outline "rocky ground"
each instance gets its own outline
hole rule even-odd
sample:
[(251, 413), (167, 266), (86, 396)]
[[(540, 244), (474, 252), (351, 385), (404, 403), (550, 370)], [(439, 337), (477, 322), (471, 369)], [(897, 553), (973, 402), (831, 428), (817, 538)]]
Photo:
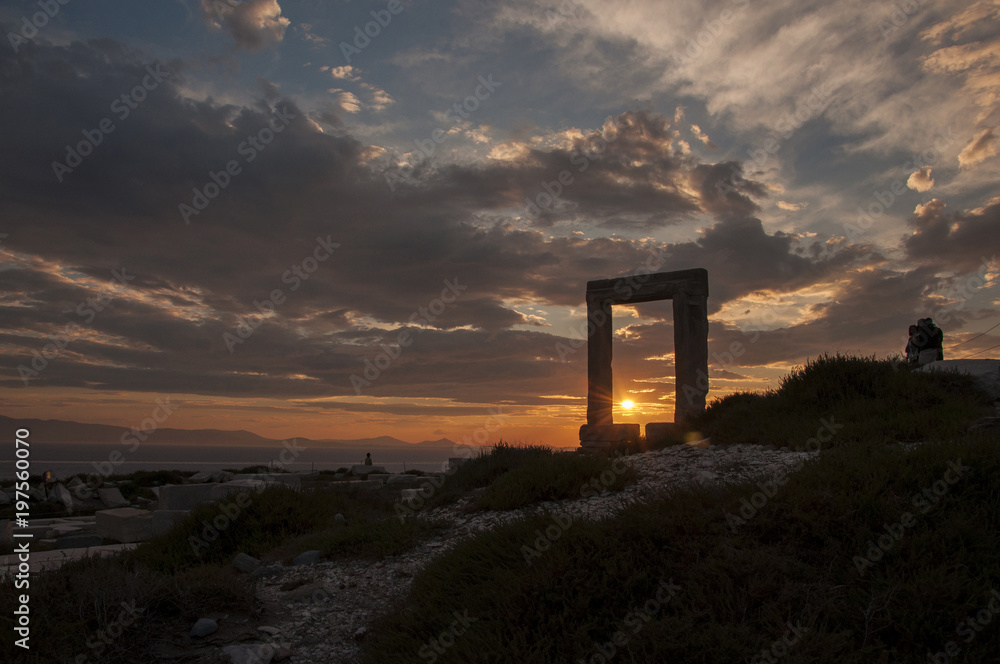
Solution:
[[(461, 503), (422, 513), (424, 517), (448, 521), (452, 526), (435, 540), (424, 542), (407, 553), (377, 562), (327, 562), (259, 570), (258, 595), (265, 608), (264, 617), (255, 621), (242, 616), (217, 616), (219, 631), (188, 646), (186, 661), (217, 661), (224, 649), (234, 662), (261, 663), (281, 660), (295, 664), (358, 663), (361, 646), (373, 618), (409, 593), (412, 578), (432, 559), (465, 538), (522, 516), (526, 511), (468, 513)], [(599, 519), (613, 516), (622, 506), (689, 483), (713, 484), (748, 479), (772, 479), (797, 468), (802, 461), (816, 454), (751, 446), (728, 447), (683, 445), (626, 457), (623, 461), (637, 471), (638, 480), (620, 492), (603, 491), (602, 478), (595, 478), (584, 498), (543, 503), (528, 509), (558, 512), (576, 519)], [(610, 485), (610, 475), (603, 480)]]

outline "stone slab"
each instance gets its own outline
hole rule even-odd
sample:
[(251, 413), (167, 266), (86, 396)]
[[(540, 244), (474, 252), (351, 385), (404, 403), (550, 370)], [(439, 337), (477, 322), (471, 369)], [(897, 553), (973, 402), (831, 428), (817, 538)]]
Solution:
[(231, 493), (239, 491), (262, 491), (269, 485), (274, 484), (258, 479), (242, 479), (220, 484), (211, 485), (210, 497), (212, 501), (217, 501), (221, 500)]
[(580, 432), (581, 447), (598, 447), (638, 441), (640, 434), (640, 424), (611, 424), (591, 425), (581, 425)]
[(945, 360), (932, 362), (917, 369), (924, 372), (933, 371), (955, 371), (968, 374), (976, 378), (978, 383), (996, 399), (1000, 399), (1000, 359), (968, 359), (964, 360)]
[(56, 545), (57, 549), (71, 549), (93, 547), (102, 545), (103, 540), (100, 535), (92, 534), (81, 534), (57, 538)]
[(166, 485), (159, 487), (159, 508), (163, 510), (191, 510), (203, 503), (212, 500), (212, 489), (221, 485), (207, 483), (202, 484)]
[(71, 511), (74, 509), (74, 505), (72, 493), (65, 487), (61, 484), (56, 484), (52, 489), (50, 493), (50, 499), (60, 503), (68, 510)]
[(330, 489), (341, 490), (375, 490), (380, 488), (383, 486), (382, 482), (369, 481), (365, 480), (361, 480), (357, 481), (351, 481), (333, 482), (328, 485)]
[(174, 526), (185, 518), (191, 512), (188, 510), (156, 510), (152, 512), (152, 518), (151, 527), (153, 536), (158, 536), (169, 532)]
[(301, 490), (301, 475), (297, 473), (264, 473), (260, 474), (238, 474), (233, 476), (233, 480), (252, 479), (281, 483), (295, 490)]
[(115, 508), (128, 506), (128, 502), (122, 495), (118, 488), (101, 488), (97, 490), (99, 498), (104, 505), (109, 508)]
[(118, 508), (96, 512), (97, 534), (103, 538), (123, 543), (146, 541), (152, 537), (152, 512), (133, 508)]
[(677, 423), (669, 422), (656, 422), (645, 424), (645, 435), (647, 444), (655, 444), (668, 441), (679, 440), (682, 430)]
[(355, 476), (366, 476), (373, 473), (387, 474), (387, 470), (383, 466), (373, 465), (370, 466), (361, 464), (351, 466), (351, 474)]
[(386, 480), (385, 484), (388, 486), (392, 485), (403, 486), (415, 485), (420, 483), (424, 479), (420, 476), (409, 474), (395, 474), (389, 476)]

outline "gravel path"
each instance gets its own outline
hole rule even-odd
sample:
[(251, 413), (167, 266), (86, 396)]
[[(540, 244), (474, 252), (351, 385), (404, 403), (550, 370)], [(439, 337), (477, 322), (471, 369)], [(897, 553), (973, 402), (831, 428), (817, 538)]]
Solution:
[(702, 447), (682, 445), (625, 457), (622, 461), (637, 471), (638, 481), (619, 492), (601, 492), (601, 478), (596, 478), (584, 498), (544, 503), (529, 508), (507, 512), (464, 513), (462, 503), (425, 512), (426, 517), (448, 521), (453, 525), (436, 540), (424, 542), (404, 554), (376, 562), (322, 562), (308, 566), (284, 568), (277, 577), (261, 579), (257, 593), (267, 609), (268, 623), (256, 644), (270, 643), (271, 648), (257, 646), (262, 656), (257, 662), (284, 661), (296, 664), (357, 663), (368, 623), (378, 614), (408, 594), (413, 577), (436, 556), (468, 537), (521, 517), (526, 511), (545, 510), (567, 514), (575, 519), (610, 517), (625, 504), (652, 497), (673, 487), (694, 483), (709, 485), (730, 481), (773, 477), (817, 454), (770, 449), (754, 446)]

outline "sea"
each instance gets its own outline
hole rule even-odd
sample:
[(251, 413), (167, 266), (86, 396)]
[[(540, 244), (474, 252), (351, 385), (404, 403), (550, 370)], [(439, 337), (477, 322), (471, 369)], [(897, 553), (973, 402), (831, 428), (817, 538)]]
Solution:
[[(371, 453), (373, 464), (385, 467), (388, 472), (397, 473), (415, 469), (430, 472), (443, 470), (448, 458), (457, 455), (449, 448), (304, 448), (293, 458), (293, 451), (287, 451), (281, 459), (282, 448), (197, 445), (193, 446), (141, 444), (131, 452), (129, 445), (84, 443), (33, 443), (30, 447), (30, 473), (36, 476), (50, 470), (58, 481), (79, 474), (120, 475), (142, 470), (210, 471), (228, 469), (240, 469), (254, 465), (276, 466), (290, 472), (331, 470), (363, 463), (366, 453)], [(6, 446), (0, 455), (0, 479), (14, 479), (15, 463), (13, 446)]]

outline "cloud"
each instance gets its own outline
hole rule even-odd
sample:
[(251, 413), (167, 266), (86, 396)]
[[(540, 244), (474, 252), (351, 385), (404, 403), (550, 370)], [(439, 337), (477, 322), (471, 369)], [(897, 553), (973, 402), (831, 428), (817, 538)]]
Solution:
[(690, 129), (693, 135), (706, 146), (712, 149), (718, 149), (718, 147), (714, 144), (706, 133), (705, 134), (697, 124), (691, 124)]
[(959, 155), (959, 163), (962, 168), (968, 168), (982, 162), (991, 157), (997, 155), (997, 141), (992, 129), (986, 129), (973, 138), (962, 150)]
[[(587, 280), (633, 273), (659, 254), (658, 271), (706, 266), (710, 273), (713, 316), (727, 303), (750, 297), (796, 298), (804, 290), (830, 292), (801, 322), (763, 334), (748, 362), (790, 361), (854, 335), (890, 343), (897, 316), (908, 320), (937, 280), (938, 263), (924, 245), (942, 244), (945, 261), (971, 260), (972, 247), (995, 246), (996, 209), (921, 218), (915, 235), (944, 233), (944, 243), (919, 237), (907, 245), (908, 257), (921, 267), (906, 274), (888, 268), (879, 250), (817, 235), (775, 230), (758, 217), (768, 189), (745, 174), (741, 161), (704, 163), (681, 149), (672, 119), (647, 110), (618, 112), (599, 124), (528, 135), (506, 158), (456, 163), (432, 158), (406, 174), (346, 128), (325, 134), (306, 118), (318, 112), (266, 85), (243, 104), (191, 94), (186, 63), (169, 63), (172, 75), (60, 185), (48, 165), (108, 110), (108, 102), (145, 75), (145, 58), (104, 40), (64, 48), (41, 45), (21, 56), (0, 52), (0, 90), (23, 90), (0, 107), (0, 122), (22, 128), (8, 137), (0, 167), (0, 198), (5, 201), (4, 275), (3, 330), (5, 386), (21, 386), (16, 368), (71, 321), (82, 329), (38, 377), (38, 386), (283, 398), (330, 398), (354, 395), (350, 379), (405, 331), (415, 340), (364, 393), (381, 397), (446, 399), (461, 403), (538, 403), (540, 394), (586, 393), (585, 351), (563, 361), (556, 348), (581, 321)], [(188, 226), (177, 209), (233, 159), (244, 168)], [(641, 359), (664, 354), (666, 322), (635, 327), (636, 376), (651, 373)], [(88, 323), (76, 311), (77, 305), (100, 294), (116, 268), (136, 277)], [(283, 296), (249, 338), (229, 353), (222, 335), (231, 334), (278, 289)], [(279, 110), (293, 118), (249, 164), (237, 148), (249, 136), (257, 136)], [(525, 206), (566, 171), (572, 176), (547, 214), (531, 220)], [(341, 244), (334, 254), (300, 277), (313, 257), (318, 237)], [(712, 327), (712, 344), (742, 339), (738, 330), (718, 319)], [(698, 227), (668, 241), (651, 238), (654, 231), (679, 229), (694, 221)], [(442, 292), (456, 280), (467, 288), (443, 308)], [(651, 308), (650, 319), (667, 320), (669, 310)], [(387, 175), (405, 177), (390, 191)], [(861, 319), (864, 329), (852, 332), (851, 321)]]
[(794, 203), (781, 200), (776, 203), (777, 207), (783, 210), (790, 211), (798, 211), (808, 207), (808, 203)]
[(346, 66), (330, 67), (324, 67), (320, 70), (325, 70), (329, 69), (331, 76), (336, 79), (351, 81), (359, 81), (360, 77), (356, 68), (350, 65), (344, 65)]
[(250, 52), (258, 52), (268, 48), (275, 47), (282, 42), (286, 30), (290, 24), (289, 20), (281, 15), (281, 8), (276, 0), (245, 0), (239, 3), (216, 0), (201, 0), (202, 15), (207, 25), (214, 30), (223, 29), (232, 37), (238, 49), (244, 49)]
[(907, 180), (906, 184), (911, 189), (920, 192), (925, 192), (930, 190), (934, 185), (934, 180), (931, 176), (932, 172), (932, 168), (927, 166), (912, 173)]
[(1000, 244), (1000, 200), (994, 199), (984, 207), (962, 212), (949, 211), (944, 201), (935, 198), (925, 204), (917, 206), (909, 224), (913, 230), (903, 243), (908, 258), (943, 271), (965, 273), (978, 271), (983, 263)]

